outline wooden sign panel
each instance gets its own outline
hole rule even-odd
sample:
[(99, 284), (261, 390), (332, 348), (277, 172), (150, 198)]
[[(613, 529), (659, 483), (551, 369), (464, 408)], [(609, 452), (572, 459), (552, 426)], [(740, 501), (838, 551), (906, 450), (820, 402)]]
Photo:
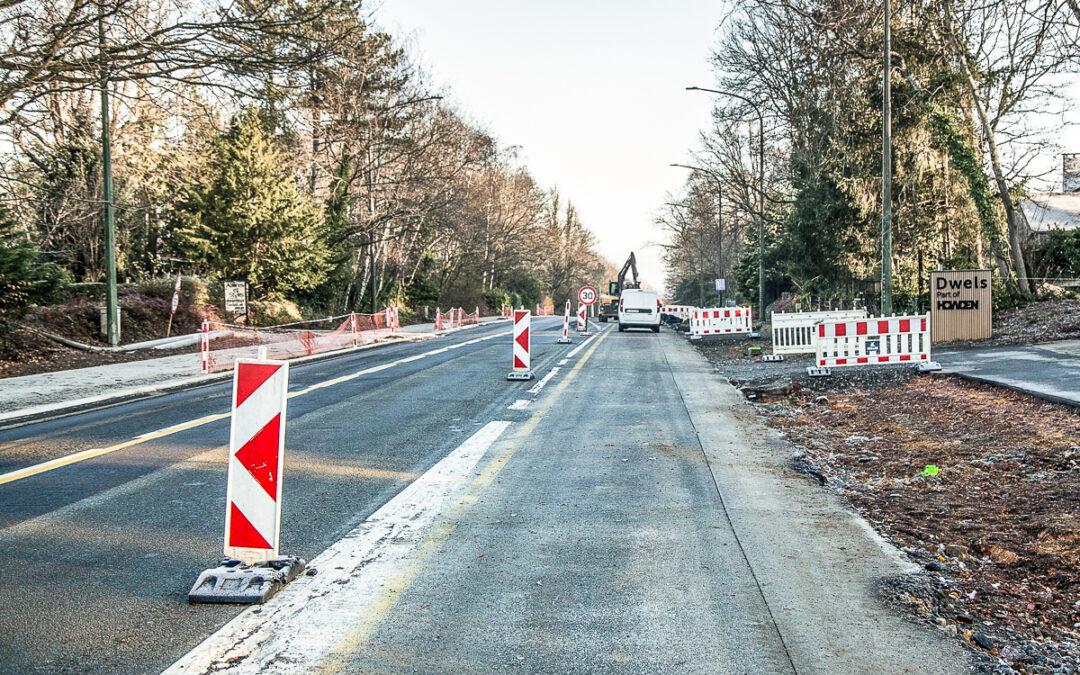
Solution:
[(931, 335), (933, 343), (963, 340), (974, 340), (990, 338), (992, 334), (992, 286), (990, 270), (952, 270), (930, 272)]

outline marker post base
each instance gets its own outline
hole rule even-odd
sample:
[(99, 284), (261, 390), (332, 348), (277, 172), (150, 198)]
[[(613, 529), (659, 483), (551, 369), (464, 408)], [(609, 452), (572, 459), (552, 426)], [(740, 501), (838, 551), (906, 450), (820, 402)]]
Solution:
[(570, 338), (568, 337), (561, 337), (556, 340), (556, 344), (570, 344), (571, 342)]
[(188, 603), (239, 604), (261, 604), (267, 601), (302, 572), (306, 566), (306, 560), (293, 556), (282, 556), (262, 563), (247, 565), (238, 560), (226, 558), (217, 566), (203, 571), (188, 594)]
[(510, 372), (507, 376), (507, 380), (512, 381), (525, 381), (533, 379), (533, 373), (530, 369), (526, 371), (514, 371)]

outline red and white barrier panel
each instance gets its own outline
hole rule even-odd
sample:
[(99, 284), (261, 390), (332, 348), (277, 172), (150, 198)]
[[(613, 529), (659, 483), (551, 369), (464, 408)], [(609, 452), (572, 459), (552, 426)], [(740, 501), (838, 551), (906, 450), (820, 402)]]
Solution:
[(660, 310), (662, 314), (667, 314), (683, 320), (688, 320), (690, 317), (692, 312), (695, 308), (691, 306), (675, 305), (663, 305)]
[(588, 306), (582, 303), (579, 303), (577, 309), (577, 330), (580, 335), (588, 335), (588, 324), (587, 320), (588, 312)]
[(400, 329), (399, 310), (396, 306), (390, 305), (385, 310), (385, 326), (392, 332), (396, 332)]
[(515, 310), (513, 319), (514, 323), (513, 330), (512, 363), (512, 371), (507, 375), (507, 380), (530, 380), (533, 376), (531, 369), (531, 313), (526, 310)]
[(559, 344), (567, 344), (571, 342), (569, 335), (569, 328), (571, 304), (569, 300), (567, 300), (564, 308), (563, 325), (561, 335), (556, 342)]
[(691, 312), (689, 323), (690, 330), (689, 335), (691, 340), (701, 339), (706, 336), (737, 334), (752, 334), (752, 312), (750, 307), (736, 307), (734, 308), (694, 308)]
[(236, 361), (234, 369), (232, 414), (227, 475), (224, 553), (229, 560), (202, 573), (189, 593), (191, 602), (263, 602), (300, 572), (305, 564), (302, 559), (290, 557), (278, 558), (289, 367), (287, 362), (245, 359)]
[(907, 363), (914, 364), (932, 364), (921, 369), (940, 369), (931, 361), (930, 315), (869, 318), (864, 320), (821, 322), (817, 327), (816, 360), (817, 367), (811, 369), (813, 375), (826, 374), (822, 369), (867, 365)]

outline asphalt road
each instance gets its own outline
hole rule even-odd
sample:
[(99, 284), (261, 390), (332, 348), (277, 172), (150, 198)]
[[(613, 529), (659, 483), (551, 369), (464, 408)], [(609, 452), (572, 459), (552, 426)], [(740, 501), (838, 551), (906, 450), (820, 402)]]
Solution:
[[(199, 572), (221, 558), (228, 420), (223, 418), (94, 458), (0, 485), (0, 663), (4, 672), (154, 672), (164, 668), (241, 610), (233, 607), (189, 606), (184, 597)], [(425, 353), (429, 355), (295, 397), (289, 400), (282, 528), (283, 552), (311, 558), (356, 525), (518, 397), (524, 385), (504, 381), (510, 362), (509, 323), (499, 322), (425, 342), (394, 345), (294, 367), (290, 375), (290, 392)], [(228, 412), (230, 384), (221, 383), (0, 432), (0, 474), (86, 450), (113, 446), (176, 424)], [(534, 368), (543, 369), (568, 348), (553, 344), (561, 318), (534, 321)]]
[[(918, 571), (819, 486), (790, 470), (788, 449), (693, 348), (671, 333), (606, 331), (570, 346), (554, 345), (559, 318), (537, 321), (533, 383), (506, 382), (510, 345), (508, 324), (484, 327), (422, 344), (399, 345), (299, 367), (293, 373), (288, 423), (282, 551), (311, 559), (319, 574), (299, 578), (263, 607), (187, 606), (184, 596), (198, 572), (221, 556), (227, 419), (217, 417), (228, 403), (224, 384), (0, 433), (0, 459), (5, 473), (88, 448), (110, 447), (147, 433), (138, 444), (0, 486), (0, 664), (11, 672), (157, 672), (184, 673), (435, 672), (867, 672), (965, 672), (969, 664), (955, 643), (885, 607), (875, 588), (883, 577)], [(201, 422), (164, 436), (154, 431), (188, 419)]]
[(986, 382), (1024, 392), (1055, 402), (1080, 407), (1080, 340), (1067, 340), (1040, 344), (974, 348), (936, 352), (933, 357), (943, 365), (943, 373), (957, 375), (973, 380)]

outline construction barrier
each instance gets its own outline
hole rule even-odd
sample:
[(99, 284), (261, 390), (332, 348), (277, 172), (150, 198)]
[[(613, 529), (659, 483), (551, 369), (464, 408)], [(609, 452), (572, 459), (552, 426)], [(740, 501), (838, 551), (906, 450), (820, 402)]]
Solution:
[(571, 342), (569, 335), (569, 327), (571, 303), (567, 300), (564, 308), (563, 325), (561, 335), (556, 342), (563, 345)]
[(588, 306), (579, 302), (577, 310), (577, 330), (580, 335), (588, 335), (588, 327), (587, 318)]
[(752, 333), (752, 313), (750, 307), (736, 307), (734, 308), (696, 308), (692, 310), (689, 322), (689, 337), (693, 340), (701, 339), (706, 336), (732, 334), (747, 334)]
[(225, 555), (248, 564), (267, 561), (278, 556), (285, 428), (289, 366), (287, 362), (263, 361), (242, 359), (236, 361), (235, 368), (226, 501)]
[[(258, 357), (261, 349), (265, 349), (267, 358), (285, 360), (334, 351), (385, 340), (398, 330), (399, 324), (396, 308), (389, 308), (376, 314), (353, 314), (263, 328), (228, 324), (215, 321), (205, 321), (199, 343), (200, 369), (204, 372), (218, 372), (231, 369), (237, 359)], [(332, 325), (340, 321), (332, 330), (311, 328), (317, 324)], [(210, 333), (225, 334), (210, 341)]]
[(511, 319), (513, 310), (510, 306), (502, 305), (500, 313), (501, 317), (505, 319)]
[(661, 307), (661, 314), (666, 314), (677, 317), (682, 320), (688, 320), (690, 317), (692, 312), (695, 308), (691, 306), (673, 305), (665, 305)]
[(817, 324), (827, 321), (843, 321), (865, 319), (868, 313), (865, 309), (858, 310), (839, 310), (835, 311), (771, 313), (772, 337), (772, 354), (812, 354), (816, 352)]
[(512, 369), (506, 378), (509, 380), (530, 380), (533, 376), (531, 369), (531, 315), (528, 310), (514, 310), (513, 322)]
[(289, 366), (287, 362), (243, 359), (235, 361), (227, 475), (224, 547), (225, 559), (216, 566), (201, 572), (188, 594), (189, 603), (207, 603), (252, 604), (265, 602), (304, 570), (307, 561), (294, 556), (279, 556), (280, 526)]
[(914, 315), (916, 316), (882, 317), (851, 321), (835, 321), (819, 323), (817, 327), (816, 362), (818, 368), (846, 367), (864, 365), (903, 363), (931, 363), (930, 315)]

